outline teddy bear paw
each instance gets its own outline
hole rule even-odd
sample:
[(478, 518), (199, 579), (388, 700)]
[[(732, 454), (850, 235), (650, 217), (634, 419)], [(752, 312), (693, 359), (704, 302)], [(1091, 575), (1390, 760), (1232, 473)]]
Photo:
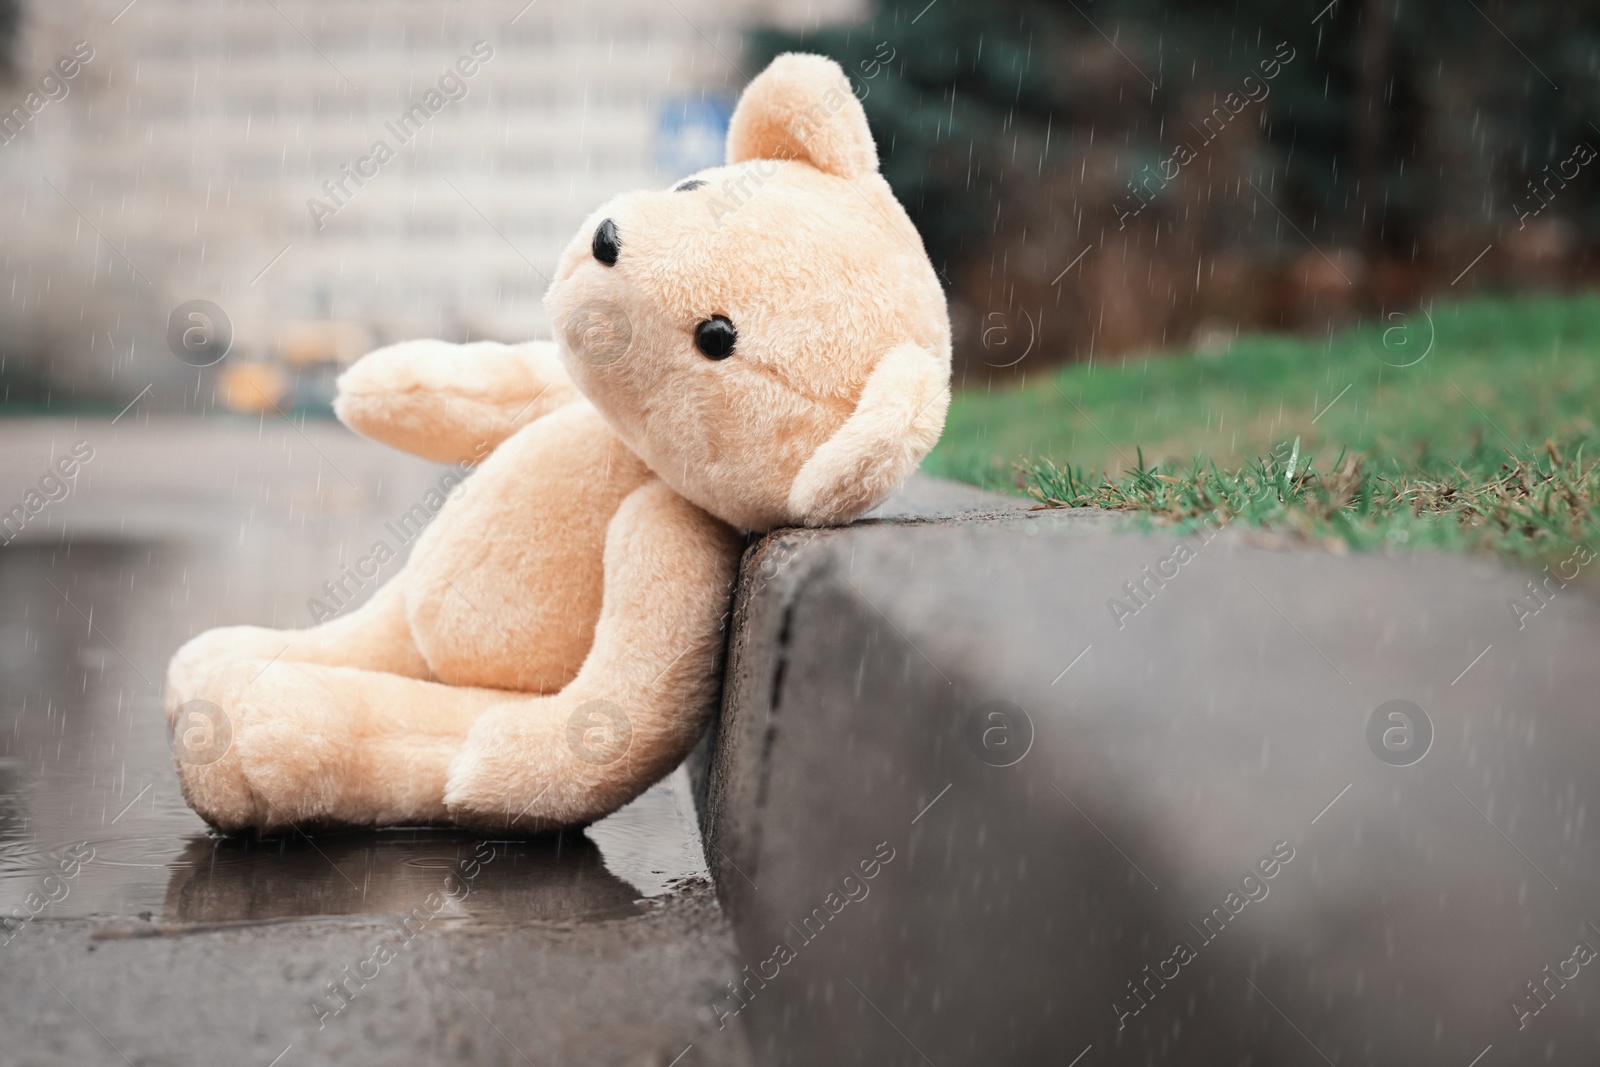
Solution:
[(508, 724), (495, 722), (495, 709), (490, 709), (474, 726), (461, 750), (453, 757), (449, 765), (444, 800), (452, 821), (458, 825), (486, 830), (534, 832), (554, 827), (548, 816), (554, 779), (536, 772), (538, 761), (529, 759), (529, 740)]
[(500, 775), (492, 766), (492, 754), (469, 740), (465, 747), (450, 761), (443, 800), (454, 822), (464, 825), (474, 824), (499, 814), (504, 820), (506, 804), (503, 797), (497, 798), (491, 782)]
[(340, 794), (339, 784), (352, 761), (350, 741), (330, 726), (331, 693), (294, 664), (242, 660), (213, 671), (193, 691), (197, 694), (170, 711), (171, 746), (185, 800), (208, 822), (227, 833), (254, 829), (267, 834), (325, 823), (332, 817)]

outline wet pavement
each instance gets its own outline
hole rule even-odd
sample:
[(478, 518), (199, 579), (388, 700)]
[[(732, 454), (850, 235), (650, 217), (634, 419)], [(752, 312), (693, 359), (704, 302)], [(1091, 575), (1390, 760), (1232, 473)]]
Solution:
[[(1589, 1063), (1600, 1042), (1600, 982), (1592, 978), (1600, 862), (1587, 816), (1600, 749), (1594, 694), (1600, 598), (1583, 582), (1551, 591), (1531, 620), (1507, 608), (1527, 596), (1532, 572), (1439, 552), (1333, 555), (1280, 536), (1233, 530), (1180, 554), (1172, 537), (1131, 535), (1105, 513), (1018, 513), (1014, 502), (921, 481), (878, 514), (902, 523), (778, 532), (747, 555), (734, 611), (722, 716), (690, 766), (586, 832), (509, 842), (420, 829), (247, 841), (214, 837), (181, 802), (167, 752), (158, 689), (166, 658), (192, 632), (220, 623), (309, 624), (311, 604), (444, 474), (325, 425), (135, 422), (126, 424), (0, 423), (0, 514), (35, 488), (54, 496), (0, 552), (0, 915), (0, 1067), (69, 1064), (812, 1064), (1435, 1064)], [(94, 450), (70, 486), (42, 480), (79, 443)], [(1150, 564), (1165, 559), (1182, 565), (1157, 584)], [(1147, 594), (1115, 608), (1137, 579)]]
[[(671, 1063), (693, 1045), (693, 1063), (746, 1063), (742, 1033), (716, 1029), (708, 1006), (732, 968), (733, 940), (712, 893), (683, 771), (586, 831), (530, 840), (491, 841), (425, 828), (245, 841), (215, 836), (180, 798), (159, 708), (166, 659), (189, 635), (216, 624), (310, 625), (310, 602), (401, 515), (437, 483), (445, 470), (359, 441), (336, 426), (248, 422), (141, 424), (134, 414), (114, 425), (43, 421), (0, 423), (0, 513), (37, 491), (45, 502), (0, 552), (0, 914), (11, 917), (0, 934), (0, 1063), (318, 1063)], [(81, 442), (93, 452), (69, 480), (41, 481)]]

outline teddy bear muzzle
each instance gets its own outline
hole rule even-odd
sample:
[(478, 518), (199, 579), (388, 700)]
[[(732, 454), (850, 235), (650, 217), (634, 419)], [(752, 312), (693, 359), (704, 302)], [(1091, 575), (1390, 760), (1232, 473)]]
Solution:
[(609, 366), (622, 360), (631, 349), (634, 336), (631, 320), (622, 307), (609, 301), (600, 300), (588, 303), (575, 309), (566, 318), (563, 328), (564, 341), (568, 350), (580, 361), (596, 367)]

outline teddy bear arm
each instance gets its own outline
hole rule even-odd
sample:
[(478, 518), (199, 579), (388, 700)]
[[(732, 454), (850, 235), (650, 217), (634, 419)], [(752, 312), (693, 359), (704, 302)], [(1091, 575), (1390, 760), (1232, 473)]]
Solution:
[(514, 346), (485, 341), (459, 345), (436, 340), (418, 340), (380, 348), (357, 361), (340, 378), (334, 408), (341, 421), (361, 435), (438, 463), (476, 464), (520, 428), (582, 397), (561, 364), (554, 342), (531, 342)]
[(625, 804), (673, 769), (694, 745), (712, 709), (717, 689), (717, 664), (741, 543), (733, 529), (679, 496), (659, 480), (653, 480), (626, 498), (607, 530), (603, 603), (592, 646), (577, 676), (557, 694), (508, 702), (486, 710), (473, 726), (463, 750), (451, 763), (445, 799), (455, 821), (463, 825), (536, 829), (589, 822)]

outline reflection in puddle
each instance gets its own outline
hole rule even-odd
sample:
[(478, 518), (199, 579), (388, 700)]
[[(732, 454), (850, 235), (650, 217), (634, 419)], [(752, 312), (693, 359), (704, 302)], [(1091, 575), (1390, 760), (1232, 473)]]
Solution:
[[(298, 552), (285, 553), (282, 538), (265, 545), (138, 547), (117, 544), (31, 549), (13, 545), (0, 555), (0, 916), (26, 903), (73, 848), (92, 849), (92, 858), (36, 919), (140, 920), (127, 927), (248, 922), (339, 916), (405, 916), (439, 893), (436, 919), (511, 922), (603, 921), (640, 914), (654, 898), (707, 875), (694, 826), (686, 776), (681, 770), (617, 813), (581, 831), (528, 840), (489, 842), (444, 830), (386, 830), (264, 840), (216, 837), (181, 801), (162, 724), (159, 686), (167, 656), (193, 632), (221, 622), (283, 623), (290, 607), (338, 564), (337, 545), (297, 542)], [(252, 527), (248, 539), (271, 533)]]
[(164, 918), (181, 922), (225, 922), (361, 914), (409, 914), (419, 907), (438, 916), (517, 921), (573, 921), (624, 917), (639, 913), (637, 889), (608, 871), (598, 848), (579, 832), (524, 841), (481, 842), (453, 834), (418, 830), (340, 834), (258, 841), (204, 836), (193, 838), (174, 862), (167, 887)]

